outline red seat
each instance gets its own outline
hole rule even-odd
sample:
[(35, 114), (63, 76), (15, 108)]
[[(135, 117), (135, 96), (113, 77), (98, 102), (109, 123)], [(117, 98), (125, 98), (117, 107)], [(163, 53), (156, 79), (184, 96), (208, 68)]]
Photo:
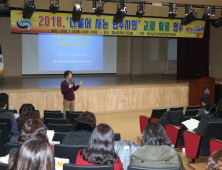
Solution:
[(210, 154), (212, 154), (216, 151), (218, 150), (222, 150), (222, 141), (217, 139), (211, 139), (210, 142)]
[(166, 127), (166, 131), (167, 135), (170, 139), (172, 144), (176, 147), (177, 147), (178, 135), (179, 137), (178, 133), (179, 134), (181, 127), (180, 126), (176, 126), (169, 124), (167, 124)]
[(209, 156), (211, 154), (210, 149), (210, 139), (215, 139), (222, 140), (222, 134), (220, 130), (218, 129), (222, 129), (222, 122), (209, 122), (205, 128), (205, 130), (203, 136), (194, 132), (186, 131), (184, 133), (184, 138), (186, 153), (187, 157), (188, 157), (192, 159), (192, 162), (195, 162), (195, 159), (198, 158), (199, 155), (205, 156)]
[(186, 152), (186, 156), (192, 159), (192, 162), (195, 162), (195, 160), (198, 156), (199, 155), (198, 151), (199, 147), (202, 137), (203, 136), (199, 134), (194, 132), (188, 131), (184, 131), (184, 139)]
[(141, 115), (139, 116), (140, 118), (140, 130), (143, 135), (143, 131), (148, 122), (149, 122), (150, 118), (150, 117), (145, 116)]
[(151, 115), (151, 117), (147, 117), (147, 116), (140, 115), (140, 130), (142, 134), (143, 132), (143, 131), (148, 122), (154, 122), (158, 123), (158, 119), (168, 110), (165, 108), (161, 109), (153, 109)]

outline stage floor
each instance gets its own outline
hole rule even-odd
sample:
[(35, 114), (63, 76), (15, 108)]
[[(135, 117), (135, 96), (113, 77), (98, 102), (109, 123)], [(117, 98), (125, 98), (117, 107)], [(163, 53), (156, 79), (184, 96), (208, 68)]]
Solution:
[[(91, 76), (73, 76), (73, 81), (77, 84), (82, 80), (83, 80), (83, 84), (82, 84), (81, 88), (104, 88), (117, 87), (124, 86), (122, 87), (131, 86), (182, 86), (188, 86), (188, 80), (176, 80), (176, 76), (174, 75), (139, 75), (131, 76), (109, 75), (99, 75), (97, 76), (93, 75)], [(3, 79), (0, 79), (0, 90), (2, 91), (17, 90), (26, 90), (55, 89), (59, 89), (61, 83), (64, 79), (63, 75), (59, 76), (51, 75), (53, 76), (35, 76), (9, 77), (5, 78), (4, 77), (5, 81), (4, 83)]]

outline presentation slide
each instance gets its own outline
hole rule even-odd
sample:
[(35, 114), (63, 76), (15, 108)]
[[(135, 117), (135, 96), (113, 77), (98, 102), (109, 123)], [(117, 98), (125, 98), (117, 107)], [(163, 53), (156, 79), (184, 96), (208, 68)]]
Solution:
[(22, 34), (22, 74), (25, 75), (57, 74), (63, 74), (65, 70), (71, 70), (75, 74), (93, 74), (116, 73), (116, 67), (117, 45), (117, 36), (90, 35), (86, 34), (62, 34), (43, 33), (39, 34)]
[(39, 71), (53, 71), (76, 70), (103, 70), (103, 35), (89, 35), (57, 34), (39, 34)]

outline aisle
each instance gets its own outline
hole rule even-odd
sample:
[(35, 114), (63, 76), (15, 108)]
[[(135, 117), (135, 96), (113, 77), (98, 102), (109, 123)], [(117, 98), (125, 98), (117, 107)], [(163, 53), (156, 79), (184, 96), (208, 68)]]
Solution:
[(121, 112), (115, 112), (100, 114), (96, 114), (97, 124), (100, 123), (106, 123), (110, 125), (113, 129), (115, 133), (120, 133), (121, 135), (121, 139), (123, 140), (127, 140), (132, 141), (136, 143), (137, 141), (137, 136), (141, 136), (139, 124), (139, 115), (143, 115), (150, 116), (151, 114), (151, 110), (146, 110), (148, 111), (139, 111)]

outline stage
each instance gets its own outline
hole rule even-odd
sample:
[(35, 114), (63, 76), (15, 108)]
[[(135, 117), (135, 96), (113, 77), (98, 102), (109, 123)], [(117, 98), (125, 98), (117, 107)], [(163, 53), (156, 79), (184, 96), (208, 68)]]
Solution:
[[(83, 83), (81, 87), (76, 93), (75, 110), (91, 111), (95, 113), (118, 112), (123, 111), (149, 110), (155, 108), (183, 106), (188, 106), (188, 80), (178, 81), (175, 75), (145, 75), (125, 76), (115, 75), (79, 76), (73, 76), (73, 81), (77, 84), (83, 79)], [(6, 83), (4, 83), (3, 79), (0, 79), (0, 85), (1, 93), (7, 93), (9, 96), (9, 106), (14, 106), (14, 109), (18, 110), (23, 103), (32, 103), (36, 108), (40, 110), (41, 116), (43, 116), (43, 110), (62, 110), (63, 104), (63, 98), (60, 89), (60, 85), (64, 78), (62, 75), (58, 76), (35, 76), (9, 77), (5, 78)]]

